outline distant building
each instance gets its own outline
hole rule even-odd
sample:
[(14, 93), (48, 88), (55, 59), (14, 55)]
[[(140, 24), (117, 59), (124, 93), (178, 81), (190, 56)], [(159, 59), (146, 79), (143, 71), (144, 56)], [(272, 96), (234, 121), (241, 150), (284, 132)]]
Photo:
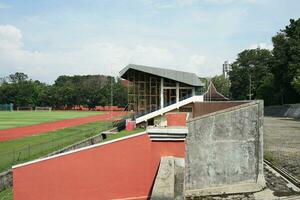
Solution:
[(228, 74), (232, 69), (231, 64), (227, 61), (225, 61), (223, 65), (223, 76), (224, 74), (225, 78), (228, 78), (229, 74)]
[(228, 101), (229, 99), (222, 94), (218, 92), (216, 88), (215, 87), (215, 86), (212, 81), (210, 81), (207, 91), (203, 94), (204, 98), (204, 101)]

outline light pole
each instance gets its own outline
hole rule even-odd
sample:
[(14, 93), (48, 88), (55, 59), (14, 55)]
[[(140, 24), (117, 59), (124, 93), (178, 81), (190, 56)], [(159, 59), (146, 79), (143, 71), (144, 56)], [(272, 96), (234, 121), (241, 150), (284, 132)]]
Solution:
[(253, 66), (255, 65), (251, 64), (248, 66), (250, 67), (249, 74), (249, 100), (251, 100), (252, 93), (251, 92), (251, 84), (252, 86), (251, 79), (251, 68), (255, 67)]

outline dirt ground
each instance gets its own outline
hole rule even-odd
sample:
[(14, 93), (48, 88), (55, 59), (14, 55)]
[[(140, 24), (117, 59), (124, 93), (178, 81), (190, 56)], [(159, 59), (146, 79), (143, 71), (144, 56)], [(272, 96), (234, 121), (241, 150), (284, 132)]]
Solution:
[(290, 118), (268, 117), (264, 117), (264, 148), (265, 158), (274, 164), (280, 167), (285, 169), (293, 175), (300, 180), (300, 120)]

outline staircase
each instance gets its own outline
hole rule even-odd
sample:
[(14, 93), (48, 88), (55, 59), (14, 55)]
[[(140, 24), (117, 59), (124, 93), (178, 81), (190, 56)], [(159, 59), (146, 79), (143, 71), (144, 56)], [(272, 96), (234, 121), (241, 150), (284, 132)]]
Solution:
[(188, 128), (186, 127), (181, 127), (177, 126), (171, 127), (150, 127), (152, 126), (148, 127), (146, 131), (151, 141), (184, 141), (188, 132)]

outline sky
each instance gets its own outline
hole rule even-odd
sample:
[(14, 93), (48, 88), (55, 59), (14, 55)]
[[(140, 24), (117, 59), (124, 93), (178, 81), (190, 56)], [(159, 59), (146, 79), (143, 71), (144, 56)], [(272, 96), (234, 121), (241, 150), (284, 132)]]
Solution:
[(300, 0), (294, 0), (75, 0), (45, 0), (41, 1), (31, 0), (0, 0), (0, 78), (12, 73), (21, 72), (28, 74), (30, 78), (51, 84), (60, 75), (71, 75), (100, 74), (118, 76), (121, 69), (131, 63), (192, 72), (202, 77), (218, 75), (222, 73), (222, 64), (226, 60), (233, 62), (241, 50), (260, 47), (272, 49), (271, 38), (288, 24), (291, 18), (296, 19), (300, 18)]

